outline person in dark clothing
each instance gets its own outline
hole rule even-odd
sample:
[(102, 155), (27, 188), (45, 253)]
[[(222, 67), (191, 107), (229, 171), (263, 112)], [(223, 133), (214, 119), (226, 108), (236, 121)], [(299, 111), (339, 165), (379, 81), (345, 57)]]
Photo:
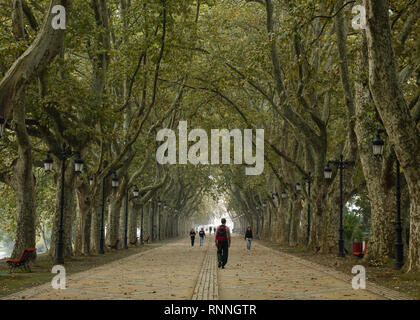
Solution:
[(199, 231), (200, 242), (200, 246), (202, 246), (204, 240), (205, 234), (204, 228), (201, 228), (200, 233)]
[(229, 228), (226, 225), (226, 219), (222, 218), (221, 222), (223, 223), (215, 229), (215, 244), (217, 248), (218, 263), (218, 267), (224, 269), (228, 259), (228, 248), (230, 247), (231, 243), (231, 237)]
[(246, 243), (247, 247), (247, 251), (250, 251), (251, 247), (251, 242), (253, 238), (251, 226), (248, 226), (245, 236)]
[(191, 229), (190, 233), (191, 241), (191, 246), (194, 246), (194, 242), (196, 234), (197, 233), (193, 230), (195, 229)]

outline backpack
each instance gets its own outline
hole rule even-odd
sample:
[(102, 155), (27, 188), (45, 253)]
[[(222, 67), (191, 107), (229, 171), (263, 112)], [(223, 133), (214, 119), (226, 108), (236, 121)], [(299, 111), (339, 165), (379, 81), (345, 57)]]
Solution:
[(226, 241), (228, 240), (227, 233), (227, 227), (224, 225), (220, 225), (217, 230), (216, 236), (216, 240), (219, 241)]

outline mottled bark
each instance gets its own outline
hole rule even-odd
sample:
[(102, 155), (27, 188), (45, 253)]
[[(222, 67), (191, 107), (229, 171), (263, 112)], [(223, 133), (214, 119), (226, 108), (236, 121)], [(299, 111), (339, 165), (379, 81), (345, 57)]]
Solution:
[[(91, 226), (90, 233), (91, 231), (90, 242), (91, 253), (99, 253), (100, 245), (100, 234), (101, 222), (102, 190), (102, 183), (98, 186), (98, 190), (101, 190), (101, 192), (97, 192), (94, 198), (94, 200), (91, 217)], [(105, 216), (104, 221), (106, 221), (106, 207), (103, 212)], [(105, 200), (105, 206), (106, 204), (106, 198)]]
[(91, 202), (92, 202), (89, 196), (89, 191), (88, 186), (84, 185), (76, 189), (77, 200), (76, 215), (75, 244), (75, 255), (88, 255), (90, 252), (90, 246), (92, 210)]
[(34, 248), (36, 241), (36, 231), (35, 224), (36, 218), (35, 195), (35, 181), (32, 169), (32, 149), (29, 137), (26, 130), (25, 121), (25, 108), (23, 104), (19, 102), (15, 107), (13, 111), (15, 129), (18, 147), (18, 159), (14, 168), (14, 177), (16, 189), (16, 204), (17, 220), (14, 247), (12, 254), (12, 258), (19, 258), (24, 249)]
[[(73, 161), (67, 160), (66, 164), (64, 190), (64, 196), (63, 229), (63, 254), (64, 258), (72, 256), (73, 252), (72, 239), (72, 228), (73, 216), (75, 209), (75, 192), (74, 183), (75, 177)], [(61, 190), (62, 185), (61, 178), (61, 172), (56, 172), (57, 177), (56, 182), (57, 189), (56, 194), (56, 208), (54, 213), (51, 237), (51, 246), (49, 252), (50, 256), (55, 256), (60, 219), (60, 212)], [(55, 159), (56, 167), (61, 168), (61, 159)]]
[(140, 210), (137, 208), (131, 203), (129, 207), (128, 229), (128, 243), (129, 245), (129, 241), (133, 241), (136, 239), (137, 235), (137, 226), (138, 216), (140, 216)]
[[(60, 51), (65, 37), (65, 30), (55, 30), (52, 26), (52, 20), (55, 15), (51, 12), (54, 5), (61, 5), (65, 7), (68, 15), (70, 8), (71, 1), (67, 0), (51, 0), (43, 26), (32, 44), (13, 64), (1, 80), (0, 83), (0, 114), (7, 118), (11, 110), (15, 107), (17, 99), (28, 83), (41, 71), (45, 68)], [(14, 3), (21, 7), (21, 2)], [(22, 30), (14, 30), (17, 32), (22, 32)], [(16, 14), (21, 16), (21, 13)], [(13, 18), (20, 18), (18, 16)]]
[(387, 147), (383, 159), (377, 159), (373, 156), (371, 140), (376, 135), (375, 128), (377, 122), (374, 116), (376, 114), (375, 106), (371, 98), (368, 82), (368, 63), (366, 37), (362, 32), (359, 37), (359, 47), (356, 68), (358, 78), (355, 83), (356, 95), (356, 123), (355, 130), (357, 134), (359, 153), (371, 205), (371, 220), (369, 242), (367, 249), (367, 253), (364, 258), (371, 263), (376, 265), (384, 263), (387, 257), (392, 257), (394, 252), (394, 247), (395, 233), (394, 226), (396, 213), (395, 206), (395, 184), (392, 174), (392, 165), (395, 159), (390, 155), (389, 144)]
[(124, 200), (120, 197), (112, 195), (109, 203), (108, 210), (109, 214), (108, 216), (107, 231), (106, 240), (107, 244), (114, 243), (118, 237), (120, 240), (119, 245), (122, 244), (124, 235), (123, 230), (120, 230), (120, 228), (124, 228), (125, 208), (125, 198)]
[(383, 123), (391, 144), (392, 144), (406, 179), (411, 199), (410, 224), (410, 244), (407, 265), (409, 271), (420, 270), (420, 151), (420, 137), (417, 124), (412, 117), (399, 83), (393, 46), (393, 42), (389, 20), (389, 0), (364, 0), (367, 13), (367, 27), (366, 31), (369, 57), (369, 83), (373, 99)]

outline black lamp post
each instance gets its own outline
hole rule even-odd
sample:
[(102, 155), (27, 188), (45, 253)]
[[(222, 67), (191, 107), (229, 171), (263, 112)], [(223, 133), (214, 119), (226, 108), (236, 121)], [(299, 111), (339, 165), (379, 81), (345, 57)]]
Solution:
[(305, 180), (308, 184), (308, 203), (307, 228), (307, 237), (306, 242), (307, 240), (307, 246), (309, 243), (310, 232), (311, 212), (311, 208), (310, 204), (311, 198), (310, 200), (311, 194), (311, 174), (310, 172), (308, 176)]
[[(395, 269), (399, 269), (403, 266), (404, 262), (403, 249), (402, 232), (401, 215), (401, 203), (400, 180), (400, 164), (397, 158), (396, 161), (396, 212), (397, 212), (395, 229), (396, 233), (395, 250), (396, 250), (394, 266)], [(375, 157), (379, 159), (382, 157), (384, 148), (384, 141), (381, 139), (380, 134), (384, 130), (379, 130), (377, 135), (372, 141), (373, 153)]]
[(163, 201), (163, 205), (164, 215), (166, 216), (165, 231), (164, 238), (168, 238), (169, 236), (168, 231), (169, 233), (168, 223), (170, 218), (167, 212), (167, 207), (168, 209), (166, 202), (167, 201)]
[(161, 209), (162, 202), (159, 198), (157, 202), (158, 206), (158, 239), (160, 242), (161, 238), (161, 212), (160, 207)]
[[(126, 190), (126, 194), (125, 213), (125, 218), (124, 237), (123, 248), (126, 249), (128, 248), (127, 241), (128, 223), (128, 206), (129, 196), (129, 192), (132, 186), (128, 186)], [(138, 197), (139, 193), (137, 186), (134, 186), (133, 197), (136, 198)]]
[[(62, 149), (59, 154), (59, 157), (61, 161), (61, 183), (60, 206), (60, 216), (58, 234), (57, 242), (56, 247), (56, 254), (54, 264), (64, 264), (64, 246), (63, 237), (64, 229), (63, 227), (64, 211), (65, 175), (66, 164), (66, 160), (69, 159), (75, 155), (78, 155), (74, 162), (75, 166), (75, 173), (79, 175), (82, 171), (84, 163), (80, 156), (80, 152), (72, 152), (70, 148), (67, 148), (66, 144), (63, 144)], [(48, 153), (46, 160), (44, 158), (44, 169), (46, 173), (51, 172), (52, 168), (53, 160)]]
[(152, 228), (151, 229), (151, 239), (152, 241), (156, 240), (154, 238), (155, 235), (154, 234), (154, 212), (155, 214), (154, 209), (154, 202), (151, 198), (149, 201), (151, 204), (152, 215), (151, 216), (152, 220), (151, 223)]
[(340, 216), (339, 237), (338, 244), (339, 250), (338, 257), (345, 257), (344, 251), (343, 226), (343, 169), (347, 166), (356, 164), (352, 161), (343, 161), (343, 155), (341, 154), (339, 160), (328, 161), (327, 165), (324, 170), (324, 175), (326, 179), (331, 179), (332, 175), (332, 169), (330, 168), (330, 164), (337, 165), (339, 169), (340, 181)]
[(140, 238), (140, 243), (143, 244), (143, 232), (144, 230), (143, 227), (144, 229), (143, 222), (144, 224), (143, 220), (144, 222), (143, 216), (144, 218), (144, 210), (142, 205), (141, 210), (141, 223)]
[(5, 126), (5, 120), (1, 115), (0, 117), (0, 137), (1, 139)]

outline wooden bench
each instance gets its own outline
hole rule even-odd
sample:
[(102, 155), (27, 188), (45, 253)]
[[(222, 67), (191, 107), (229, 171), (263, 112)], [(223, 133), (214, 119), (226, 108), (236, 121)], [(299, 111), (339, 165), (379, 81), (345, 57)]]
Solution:
[[(352, 254), (361, 258), (366, 254), (367, 247), (367, 243), (359, 242), (353, 242), (353, 250)], [(364, 244), (364, 248), (363, 250), (363, 246)]]
[(136, 237), (135, 240), (131, 241), (129, 241), (131, 245), (136, 245), (139, 238), (140, 237)]
[(21, 267), (22, 267), (29, 272), (31, 272), (30, 265), (29, 267), (29, 262), (34, 259), (35, 253), (37, 249), (35, 248), (31, 248), (29, 249), (25, 249), (22, 253), (19, 259), (13, 260), (7, 260), (6, 262), (9, 266), (10, 267), (9, 272), (10, 273), (15, 269)]
[(114, 243), (109, 244), (108, 247), (110, 247), (112, 249), (117, 249), (118, 244), (120, 240), (119, 238), (117, 239), (116, 239)]

